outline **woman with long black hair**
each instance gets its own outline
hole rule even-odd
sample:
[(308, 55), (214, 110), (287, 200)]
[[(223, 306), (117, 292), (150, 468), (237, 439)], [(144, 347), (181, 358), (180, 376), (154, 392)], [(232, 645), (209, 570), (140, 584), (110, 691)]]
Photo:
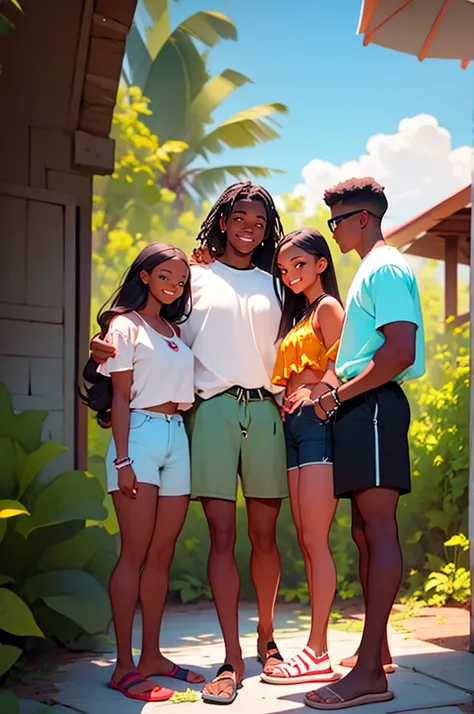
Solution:
[[(235, 554), (237, 491), (240, 480), (247, 509), (251, 549), (250, 570), (258, 602), (257, 655), (264, 668), (283, 659), (274, 640), (273, 617), (281, 570), (281, 562), (276, 539), (276, 525), (282, 501), (288, 495), (284, 436), (279, 410), (274, 397), (283, 390), (270, 384), (277, 350), (276, 339), (281, 312), (272, 284), (271, 263), (278, 242), (283, 236), (282, 225), (272, 197), (263, 187), (247, 182), (239, 182), (228, 187), (217, 200), (202, 224), (198, 237), (201, 248), (197, 250), (191, 272), (193, 310), (190, 318), (183, 326), (182, 337), (192, 350), (195, 358), (195, 404), (188, 421), (191, 443), (192, 497), (201, 500), (210, 533), (208, 576), (225, 644), (225, 658), (215, 677), (203, 689), (203, 701), (227, 705), (235, 700), (245, 672), (239, 636), (238, 604), (240, 583)], [(100, 362), (109, 357), (114, 349), (98, 337), (91, 342), (94, 360)]]
[[(101, 333), (114, 346), (114, 355), (98, 367), (99, 374), (111, 377), (113, 392), (111, 409), (112, 439), (106, 459), (107, 485), (117, 514), (121, 539), (120, 555), (110, 581), (110, 594), (117, 645), (117, 663), (109, 685), (130, 698), (145, 701), (165, 701), (172, 697), (174, 691), (155, 686), (147, 677), (154, 675), (173, 677), (195, 683), (204, 681), (203, 677), (181, 668), (164, 658), (159, 649), (159, 631), (168, 587), (169, 571), (177, 539), (185, 519), (190, 495), (190, 462), (189, 447), (181, 411), (191, 407), (194, 400), (193, 354), (181, 339), (178, 324), (184, 322), (191, 312), (190, 272), (185, 254), (174, 246), (164, 243), (154, 243), (147, 246), (134, 261), (108, 306), (104, 306), (98, 316)], [(142, 650), (138, 669), (134, 664), (132, 656), (132, 627), (138, 596), (142, 607)]]
[(339, 385), (334, 367), (344, 316), (331, 254), (325, 239), (318, 231), (308, 228), (289, 233), (279, 244), (275, 257), (273, 271), (275, 288), (283, 309), (278, 336), (281, 340), (273, 374), (273, 384), (286, 387), (282, 411), (286, 441), (288, 478), (292, 511), (306, 567), (312, 616), (311, 629), (307, 646), (292, 659), (274, 666), (270, 672), (263, 672), (262, 681), (275, 684), (333, 681), (340, 677), (333, 671), (327, 651), (327, 626), (336, 588), (336, 569), (329, 545), (329, 532), (338, 502), (334, 497), (331, 423), (321, 419), (315, 414), (314, 403), (320, 394)]

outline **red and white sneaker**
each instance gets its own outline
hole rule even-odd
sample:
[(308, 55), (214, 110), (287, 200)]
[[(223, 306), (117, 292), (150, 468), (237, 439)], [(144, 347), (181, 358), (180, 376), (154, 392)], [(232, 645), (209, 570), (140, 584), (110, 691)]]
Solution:
[(307, 645), (298, 655), (280, 664), (275, 665), (272, 669), (271, 673), (261, 673), (261, 681), (271, 684), (284, 685), (320, 682), (333, 682), (338, 680), (342, 677), (332, 669), (328, 653), (318, 656)]

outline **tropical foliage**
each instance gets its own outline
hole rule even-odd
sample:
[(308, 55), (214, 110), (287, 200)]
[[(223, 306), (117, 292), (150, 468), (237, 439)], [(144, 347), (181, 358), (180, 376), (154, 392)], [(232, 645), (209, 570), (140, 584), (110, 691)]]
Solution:
[(97, 313), (98, 305), (110, 296), (123, 273), (147, 242), (163, 240), (163, 223), (170, 211), (175, 194), (161, 187), (159, 179), (173, 155), (182, 151), (187, 146), (181, 142), (169, 140), (160, 146), (158, 139), (143, 122), (144, 118), (150, 114), (149, 103), (138, 88), (132, 87), (128, 90), (120, 88), (111, 133), (116, 143), (115, 170), (111, 177), (100, 177), (95, 180), (93, 204), (93, 314)]
[(160, 141), (179, 140), (187, 144), (187, 150), (173, 156), (160, 180), (161, 185), (175, 192), (178, 207), (183, 208), (187, 194), (203, 198), (215, 192), (232, 178), (252, 177), (265, 178), (275, 171), (264, 166), (230, 165), (216, 167), (210, 164), (212, 155), (220, 154), (226, 147), (234, 149), (252, 147), (279, 137), (275, 116), (287, 113), (287, 106), (277, 102), (257, 106), (241, 111), (215, 126), (213, 116), (231, 94), (253, 80), (236, 71), (227, 69), (215, 77), (211, 76), (207, 68), (207, 53), (198, 51), (196, 40), (210, 49), (222, 39), (237, 39), (237, 30), (229, 18), (219, 12), (201, 11), (188, 18), (172, 32), (170, 27), (168, 0), (143, 0), (143, 4), (151, 17), (151, 26), (147, 28), (145, 41), (136, 22), (128, 36), (124, 76), (129, 84), (138, 86), (149, 100), (152, 113), (144, 120)]
[[(0, 641), (0, 678), (19, 658), (23, 652), (37, 649), (38, 643), (46, 638), (56, 643), (79, 649), (100, 648), (104, 643), (105, 633), (111, 616), (107, 590), (108, 579), (116, 559), (116, 540), (102, 527), (101, 521), (108, 516), (104, 504), (104, 492), (98, 480), (86, 472), (75, 470), (62, 472), (54, 468), (54, 460), (67, 450), (55, 441), (42, 441), (42, 432), (47, 413), (42, 411), (25, 411), (18, 415), (14, 413), (10, 396), (4, 385), (0, 384), (0, 461), (2, 465), (2, 477), (0, 483)], [(86, 527), (87, 521), (95, 524)]]
[[(408, 388), (414, 419), (411, 430), (411, 443), (413, 467), (413, 495), (405, 501), (400, 513), (402, 530), (407, 536), (406, 566), (411, 568), (409, 596), (426, 599), (429, 604), (443, 604), (451, 597), (465, 602), (468, 597), (469, 573), (462, 570), (468, 563), (468, 541), (462, 534), (467, 532), (468, 524), (469, 415), (469, 386), (470, 378), (469, 329), (467, 324), (446, 334), (443, 341), (437, 339), (432, 347), (429, 371), (423, 378)], [(437, 574), (429, 577), (425, 587), (426, 576), (433, 571)]]
[(452, 557), (446, 555), (446, 564), (440, 566), (439, 571), (430, 573), (424, 587), (425, 593), (430, 593), (428, 604), (439, 606), (445, 605), (451, 599), (462, 604), (469, 601), (471, 594), (471, 588), (469, 566), (466, 561), (466, 568), (461, 563), (462, 559), (467, 560), (467, 553), (469, 549), (469, 541), (463, 533), (452, 537), (444, 542), (444, 548), (452, 552)]

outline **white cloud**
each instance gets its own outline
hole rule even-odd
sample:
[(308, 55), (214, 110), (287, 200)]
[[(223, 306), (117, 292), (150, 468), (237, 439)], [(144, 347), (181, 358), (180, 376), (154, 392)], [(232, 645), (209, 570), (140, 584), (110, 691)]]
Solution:
[(309, 162), (302, 171), (304, 182), (296, 185), (292, 195), (305, 197), (305, 211), (309, 216), (321, 202), (324, 190), (342, 180), (352, 177), (372, 176), (385, 187), (389, 203), (389, 210), (385, 223), (385, 228), (400, 224), (432, 206), (470, 183), (473, 157), (473, 149), (467, 145), (452, 150), (450, 131), (440, 126), (434, 116), (420, 114), (412, 118), (405, 118), (399, 124), (397, 134), (376, 134), (367, 141), (366, 153), (356, 159), (337, 166), (317, 158)]

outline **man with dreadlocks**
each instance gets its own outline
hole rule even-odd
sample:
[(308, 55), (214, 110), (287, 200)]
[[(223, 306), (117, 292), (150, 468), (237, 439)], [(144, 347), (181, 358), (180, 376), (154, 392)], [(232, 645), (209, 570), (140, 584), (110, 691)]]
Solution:
[(282, 659), (273, 640), (273, 611), (280, 578), (280, 558), (276, 542), (276, 523), (282, 500), (288, 494), (285, 466), (285, 446), (281, 420), (274, 396), (277, 390), (271, 382), (276, 353), (276, 342), (281, 314), (269, 272), (276, 244), (284, 234), (272, 197), (261, 187), (247, 182), (232, 185), (220, 196), (204, 222), (198, 237), (208, 261), (192, 266), (193, 310), (189, 320), (183, 325), (183, 338), (194, 352), (196, 400), (191, 427), (192, 495), (201, 500), (210, 530), (209, 578), (226, 648), (225, 664), (219, 670), (215, 679), (204, 688), (203, 697), (206, 701), (232, 702), (244, 673), (238, 630), (239, 577), (234, 555), (237, 487), (239, 474), (247, 507), (249, 535), (252, 547), (251, 574), (256, 591), (259, 614), (258, 637), (258, 657), (268, 667)]
[[(181, 337), (194, 352), (196, 402), (191, 419), (192, 496), (201, 500), (209, 528), (211, 544), (208, 565), (208, 575), (225, 645), (225, 663), (203, 690), (204, 701), (226, 704), (233, 702), (244, 675), (244, 664), (239, 641), (238, 618), (239, 578), (234, 552), (236, 533), (236, 501), (239, 474), (247, 507), (249, 535), (252, 547), (251, 574), (256, 592), (259, 616), (257, 649), (259, 659), (267, 670), (282, 658), (273, 640), (273, 614), (281, 571), (280, 557), (276, 542), (276, 523), (282, 499), (288, 495), (285, 445), (281, 419), (274, 397), (280, 389), (271, 383), (276, 353), (276, 343), (281, 313), (269, 272), (277, 242), (284, 234), (273, 199), (266, 190), (249, 182), (233, 184), (222, 193), (202, 225), (198, 238), (202, 247), (194, 253), (201, 262), (191, 267), (193, 309), (188, 321), (181, 326)], [(94, 359), (99, 363), (110, 356), (113, 347), (95, 337), (92, 343)], [(150, 672), (169, 671), (171, 662), (153, 663)], [(140, 662), (139, 669), (146, 676), (149, 667)]]

